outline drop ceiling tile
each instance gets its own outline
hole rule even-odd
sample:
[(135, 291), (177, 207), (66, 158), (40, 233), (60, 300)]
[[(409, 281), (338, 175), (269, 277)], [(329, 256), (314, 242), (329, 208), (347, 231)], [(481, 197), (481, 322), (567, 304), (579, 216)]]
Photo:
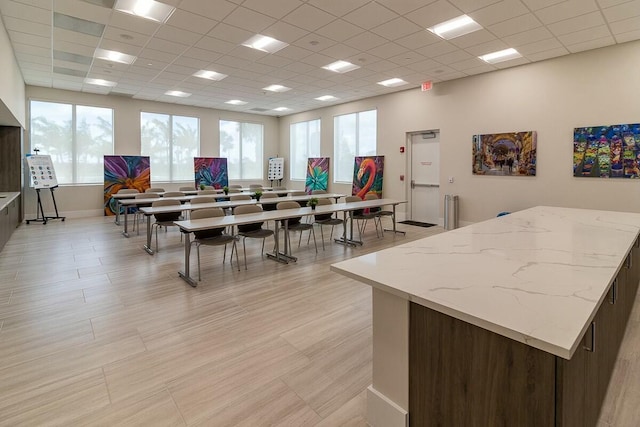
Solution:
[(419, 53), (427, 57), (431, 58), (448, 53), (458, 50), (455, 46), (451, 44), (446, 41), (440, 41), (415, 50)]
[(195, 47), (191, 47), (182, 54), (181, 58), (183, 57), (198, 60), (209, 63), (213, 62), (222, 56), (222, 53), (219, 53), (208, 50)]
[(302, 59), (303, 63), (311, 65), (317, 67), (323, 67), (333, 62), (334, 62), (334, 58), (319, 53), (315, 53)]
[(547, 50), (527, 55), (527, 59), (528, 58), (533, 61), (540, 61), (557, 57), (566, 55), (570, 53), (565, 47), (560, 47), (555, 49)]
[[(95, 52), (95, 48), (88, 46), (73, 43), (62, 41), (54, 41), (53, 46), (54, 51), (69, 52), (67, 53), (81, 55), (87, 57), (92, 58)], [(51, 46), (48, 47), (51, 48)]]
[(576, 44), (604, 38), (612, 36), (609, 30), (609, 27), (605, 25), (601, 25), (601, 26), (590, 28), (572, 33), (563, 35), (557, 38), (566, 46), (572, 45)]
[(457, 50), (453, 52), (435, 57), (434, 60), (443, 64), (447, 65), (469, 59), (474, 58), (473, 56), (468, 53), (464, 51)]
[(438, 0), (414, 11), (405, 17), (412, 21), (422, 28), (425, 29), (437, 24), (454, 18), (463, 14), (461, 10), (455, 7), (445, 0)]
[(273, 67), (279, 67), (280, 69), (276, 72), (286, 72), (281, 68), (287, 66), (287, 65), (291, 64), (291, 60), (283, 57), (279, 57), (275, 55), (267, 55), (257, 60), (256, 63), (267, 65)]
[(263, 0), (245, 0), (242, 6), (272, 17), (278, 19), (282, 18), (300, 6), (304, 4), (301, 0), (269, 0), (268, 2)]
[(417, 52), (408, 51), (401, 54), (388, 58), (391, 62), (401, 66), (405, 66), (426, 60), (424, 56), (417, 53)]
[[(148, 35), (135, 32), (111, 26), (107, 26), (103, 35), (105, 39), (128, 43), (129, 44), (142, 47), (150, 40), (150, 36)], [(69, 32), (65, 30), (55, 29), (53, 31), (66, 31), (67, 34), (76, 34), (78, 33)], [(92, 39), (99, 40), (98, 38), (92, 36)], [(54, 40), (56, 37), (54, 32), (54, 34)], [(91, 37), (90, 35), (85, 37)], [(96, 41), (96, 46), (98, 44)]]
[(640, 0), (634, 0), (622, 4), (604, 9), (603, 12), (608, 23), (612, 23), (633, 17), (640, 16)]
[(99, 47), (103, 49), (115, 51), (131, 55), (138, 56), (142, 50), (140, 46), (137, 46), (111, 40), (103, 39), (99, 46)]
[(244, 29), (254, 33), (254, 34), (258, 33), (277, 22), (274, 18), (268, 16), (243, 7), (239, 7), (232, 12), (226, 17), (225, 22), (230, 25)]
[(582, 41), (582, 42), (566, 46), (571, 53), (575, 53), (584, 51), (594, 49), (605, 47), (611, 45), (615, 43), (615, 39), (611, 36), (604, 37), (587, 41)]
[(522, 0), (525, 5), (531, 10), (534, 11), (548, 7), (565, 1), (567, 0)]
[(602, 8), (606, 8), (622, 4), (627, 2), (631, 0), (596, 0), (598, 5)]
[(422, 30), (405, 37), (395, 40), (395, 42), (401, 45), (410, 49), (416, 49), (432, 44), (442, 41), (442, 39), (436, 36), (432, 33), (426, 30)]
[(18, 43), (13, 43), (14, 50), (18, 53), (44, 57), (51, 56), (51, 50), (48, 48), (43, 48), (35, 46)]
[(178, 8), (170, 17), (166, 23), (166, 24), (200, 34), (207, 34), (219, 22)]
[(571, 18), (598, 10), (594, 0), (567, 0), (567, 1), (536, 11), (535, 13), (540, 20), (545, 24), (549, 24)]
[(515, 34), (542, 26), (541, 23), (535, 15), (531, 13), (529, 13), (489, 26), (487, 29), (492, 33), (498, 37), (504, 37)]
[(44, 24), (51, 24), (51, 10), (45, 8), (37, 7), (13, 1), (4, 1), (1, 5), (2, 15), (22, 19), (28, 18), (29, 21)]
[(211, 51), (225, 54), (231, 51), (237, 47), (237, 45), (215, 38), (207, 36), (205, 36), (194, 45), (194, 47)]
[(518, 48), (520, 46), (528, 44), (534, 42), (548, 39), (553, 38), (553, 34), (545, 27), (541, 27), (530, 30), (502, 38), (510, 47)]
[(253, 32), (249, 31), (223, 23), (218, 23), (207, 35), (215, 38), (223, 40), (227, 42), (239, 45), (256, 34)]
[(410, 65), (406, 68), (408, 68), (412, 70), (420, 72), (424, 72), (436, 69), (443, 66), (442, 65), (442, 64), (436, 61), (429, 59), (427, 59)]
[(9, 33), (12, 43), (18, 43), (22, 44), (35, 46), (43, 48), (51, 48), (51, 39), (47, 37), (44, 37), (31, 34), (16, 32)]
[(497, 40), (493, 34), (486, 30), (480, 30), (475, 32), (462, 36), (449, 40), (449, 44), (450, 43), (462, 49), (490, 42)]
[(54, 58), (52, 65), (53, 65), (54, 69), (58, 68), (62, 68), (70, 70), (80, 71), (84, 74), (88, 74), (90, 66), (87, 64), (81, 64), (76, 62), (72, 62), (60, 60)]
[(344, 20), (362, 28), (369, 29), (369, 30), (382, 25), (387, 22), (395, 19), (398, 15), (386, 8), (374, 2), (371, 2), (354, 11), (349, 13), (342, 17)]
[(611, 27), (612, 32), (616, 35), (632, 31), (640, 30), (640, 16), (636, 16), (622, 21), (617, 21), (615, 25)]
[(485, 54), (502, 50), (511, 47), (501, 40), (495, 38), (495, 40), (485, 43), (467, 48), (466, 51), (472, 55), (477, 57)]
[(317, 8), (322, 10), (335, 16), (343, 16), (348, 13), (354, 10), (359, 8), (369, 2), (371, 0), (351, 0), (347, 1), (341, 0), (310, 0), (306, 2), (310, 4)]
[(301, 38), (294, 43), (296, 46), (318, 52), (322, 51), (332, 46), (336, 45), (336, 42), (330, 39), (326, 38), (314, 33), (311, 33), (306, 36)]
[(496, 68), (503, 69), (526, 64), (531, 62), (528, 59), (523, 57), (524, 58), (519, 58), (494, 64), (493, 64)]
[(499, 3), (502, 0), (449, 0), (449, 2), (466, 14), (475, 11), (493, 4)]
[(388, 42), (385, 38), (379, 36), (369, 32), (365, 32), (345, 41), (344, 44), (353, 47), (362, 51), (367, 51), (376, 47), (384, 44)]
[(4, 17), (3, 19), (5, 28), (9, 31), (13, 31), (36, 35), (38, 36), (49, 37), (51, 33), (51, 25), (48, 25), (30, 22), (25, 20), (11, 17)]
[(112, 26), (130, 31), (135, 28), (135, 32), (147, 35), (153, 35), (160, 26), (160, 24), (153, 21), (136, 17), (129, 14), (116, 11), (114, 11), (109, 22), (109, 26)]
[(216, 63), (222, 65), (241, 69), (250, 67), (251, 61), (246, 60), (241, 58), (234, 57), (226, 55), (217, 60)]
[(192, 32), (168, 25), (162, 25), (153, 37), (160, 39), (175, 42), (184, 45), (190, 46), (196, 43), (202, 36), (201, 34)]
[(179, 55), (186, 51), (190, 47), (184, 44), (176, 43), (167, 40), (163, 40), (153, 37), (146, 46), (145, 49), (151, 49), (160, 50), (172, 54)]
[(554, 35), (558, 36), (578, 31), (589, 28), (605, 25), (605, 22), (600, 11), (589, 13), (573, 18), (548, 25), (547, 27)]
[(283, 21), (299, 27), (307, 31), (311, 32), (321, 27), (325, 26), (336, 19), (336, 17), (322, 10), (307, 4), (301, 6), (283, 18)]
[(336, 19), (336, 20), (316, 30), (315, 33), (322, 35), (326, 37), (337, 41), (342, 42), (355, 36), (365, 31), (359, 27), (340, 19)]
[(52, 60), (50, 55), (46, 57), (28, 54), (26, 53), (15, 52), (17, 60), (21, 63), (34, 63), (38, 64), (51, 65)]
[(177, 55), (162, 51), (146, 48), (137, 56), (141, 59), (146, 63), (152, 63), (155, 61), (159, 61), (165, 63), (172, 63), (177, 57)]
[(405, 0), (401, 1), (395, 0), (377, 0), (376, 2), (382, 5), (400, 15), (405, 15), (412, 11), (431, 3), (435, 2), (437, 0)]
[(407, 36), (424, 30), (424, 29), (405, 18), (401, 17), (397, 18), (371, 29), (372, 32), (381, 36), (389, 40), (394, 40), (398, 38)]
[[(163, 72), (178, 74), (182, 76), (181, 79), (183, 80), (189, 77), (201, 68), (189, 67), (175, 63), (169, 65), (165, 68)], [(197, 79), (201, 81), (207, 81), (202, 79)]]
[(525, 14), (529, 12), (526, 6), (524, 6), (520, 0), (505, 0), (491, 5), (476, 11), (469, 14), (473, 19), (485, 28), (490, 26)]
[[(214, 1), (210, 0), (206, 1), (198, 0), (183, 0), (179, 5), (180, 9), (193, 13), (212, 20), (221, 20), (233, 11), (238, 5), (224, 0), (216, 0)], [(241, 1), (237, 2), (241, 4)]]
[(385, 43), (385, 44), (375, 47), (366, 52), (380, 58), (387, 59), (397, 56), (409, 51), (408, 49), (404, 47), (394, 43)]
[(108, 24), (112, 11), (112, 9), (101, 7), (84, 2), (80, 2), (76, 0), (55, 0), (54, 5), (54, 11), (60, 13), (81, 19), (102, 24)]
[(283, 68), (287, 70), (297, 73), (302, 74), (304, 74), (313, 70), (317, 68), (310, 65), (301, 63), (299, 62), (293, 62)]
[(293, 25), (280, 21), (278, 21), (273, 25), (263, 30), (261, 34), (265, 35), (290, 44), (310, 33), (302, 29)]
[(479, 67), (483, 65), (488, 65), (483, 61), (478, 58), (472, 58), (461, 61), (450, 64), (450, 67), (456, 70), (461, 71), (466, 71), (467, 69), (471, 69)]
[(296, 61), (299, 61), (313, 53), (312, 51), (295, 46), (290, 45), (275, 53), (274, 55)]
[(632, 31), (620, 33), (615, 35), (615, 38), (618, 43), (623, 43), (640, 39), (640, 30), (634, 30)]
[(228, 53), (228, 55), (245, 60), (252, 62), (256, 61), (264, 57), (269, 55), (268, 53), (260, 51), (243, 46), (240, 45), (236, 47)]
[(562, 44), (558, 40), (554, 38), (543, 40), (523, 45), (518, 47), (518, 52), (525, 56), (529, 58), (541, 52), (548, 51), (561, 48), (564, 48)]
[(497, 70), (496, 69), (496, 68), (488, 64), (484, 63), (483, 65), (473, 68), (466, 69), (465, 68), (464, 73), (468, 75), (475, 75), (489, 72)]

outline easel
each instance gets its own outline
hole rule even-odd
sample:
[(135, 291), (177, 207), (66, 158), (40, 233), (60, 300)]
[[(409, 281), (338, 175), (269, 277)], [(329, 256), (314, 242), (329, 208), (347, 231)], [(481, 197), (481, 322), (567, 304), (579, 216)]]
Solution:
[[(47, 171), (50, 169), (49, 181), (47, 185), (54, 184), (51, 186), (42, 186), (42, 182), (39, 183), (40, 179), (34, 183), (38, 184), (35, 189), (37, 193), (37, 210), (36, 219), (29, 220), (25, 221), (28, 225), (32, 222), (41, 222), (45, 225), (49, 219), (60, 219), (65, 222), (65, 216), (60, 216), (58, 210), (54, 194), (54, 189), (58, 187), (50, 157), (48, 156), (39, 156), (41, 157), (45, 157), (46, 161), (44, 164)], [(45, 216), (44, 209), (42, 203), (40, 191), (43, 188), (47, 188), (50, 190), (55, 212), (55, 216)], [(29, 159), (36, 159), (34, 157), (30, 158), (29, 157), (27, 162), (32, 165), (31, 169), (36, 169), (35, 167), (39, 163), (31, 163)], [(36, 148), (34, 151), (37, 157), (40, 150)], [(46, 173), (42, 172), (43, 179), (46, 175)], [(38, 166), (40, 170), (44, 170), (42, 166)], [(33, 172), (34, 176), (35, 172)]]
[(52, 187), (48, 189), (51, 191), (51, 195), (54, 206), (55, 212), (55, 216), (45, 216), (40, 193), (40, 188), (36, 188), (37, 196), (37, 214), (36, 219), (28, 220), (26, 222), (28, 225), (32, 222), (42, 222), (43, 224), (47, 224), (47, 221), (51, 219), (61, 219), (61, 221), (65, 221), (65, 216), (60, 216), (58, 211), (57, 206), (54, 195), (54, 189), (57, 187)]

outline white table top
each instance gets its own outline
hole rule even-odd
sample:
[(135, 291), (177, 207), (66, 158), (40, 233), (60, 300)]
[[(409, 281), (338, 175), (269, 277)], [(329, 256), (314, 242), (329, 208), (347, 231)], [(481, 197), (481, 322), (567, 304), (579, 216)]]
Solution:
[(550, 207), (536, 207), (331, 265), (331, 270), (443, 313), (566, 359), (571, 358), (636, 240), (640, 229), (640, 214)]

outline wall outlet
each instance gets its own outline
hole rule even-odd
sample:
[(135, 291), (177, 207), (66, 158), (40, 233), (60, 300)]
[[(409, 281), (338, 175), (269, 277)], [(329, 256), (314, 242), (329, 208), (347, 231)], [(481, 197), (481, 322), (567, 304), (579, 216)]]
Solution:
[(454, 177), (449, 177), (448, 180), (449, 183), (454, 183)]

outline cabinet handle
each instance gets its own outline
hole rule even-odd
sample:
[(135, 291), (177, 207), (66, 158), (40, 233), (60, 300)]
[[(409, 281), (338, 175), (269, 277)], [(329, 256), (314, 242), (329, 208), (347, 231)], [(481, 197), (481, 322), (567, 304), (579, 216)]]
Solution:
[(632, 258), (631, 254), (629, 254), (626, 260), (626, 267), (627, 269), (631, 269), (632, 267)]
[(613, 305), (616, 303), (617, 299), (617, 292), (618, 282), (618, 278), (616, 278), (613, 283), (611, 288), (610, 295), (609, 303)]
[[(596, 343), (595, 338), (596, 340), (595, 334), (596, 336), (595, 329), (596, 324), (594, 320), (590, 326), (590, 333), (588, 334), (590, 337), (590, 344), (589, 346), (585, 345), (583, 345), (583, 347), (586, 351), (591, 352), (595, 352), (595, 347)], [(585, 340), (586, 338), (587, 334), (586, 336), (585, 334)]]

